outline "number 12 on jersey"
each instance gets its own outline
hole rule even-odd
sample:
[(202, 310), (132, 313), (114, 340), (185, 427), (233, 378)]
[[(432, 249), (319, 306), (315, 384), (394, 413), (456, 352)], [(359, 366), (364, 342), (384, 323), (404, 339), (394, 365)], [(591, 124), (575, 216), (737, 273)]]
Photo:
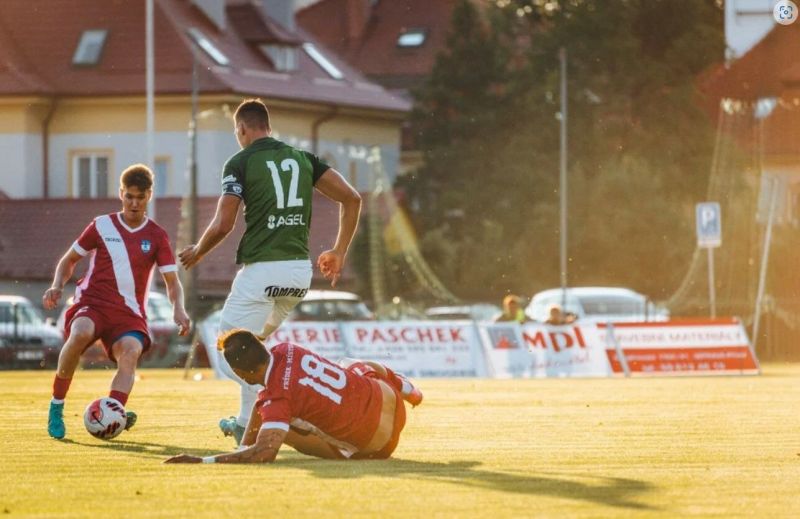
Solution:
[(266, 161), (267, 166), (271, 174), (274, 185), (276, 197), (276, 204), (278, 209), (283, 209), (286, 207), (299, 207), (303, 206), (303, 199), (297, 197), (300, 170), (298, 162), (292, 158), (286, 158), (280, 164), (281, 170), (285, 173), (291, 173), (288, 195), (288, 201), (286, 198), (282, 180), (277, 165), (274, 161)]

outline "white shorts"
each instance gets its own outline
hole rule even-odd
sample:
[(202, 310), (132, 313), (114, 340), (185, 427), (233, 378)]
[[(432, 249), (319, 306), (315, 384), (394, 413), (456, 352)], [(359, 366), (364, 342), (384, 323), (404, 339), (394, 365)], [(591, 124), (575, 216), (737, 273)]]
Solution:
[(310, 285), (312, 274), (311, 260), (301, 260), (260, 262), (246, 265), (239, 270), (232, 284), (231, 290), (222, 310), (220, 320), (220, 333), (236, 328), (242, 328), (257, 334), (261, 332), (266, 322), (277, 328), (292, 310), (304, 297)]

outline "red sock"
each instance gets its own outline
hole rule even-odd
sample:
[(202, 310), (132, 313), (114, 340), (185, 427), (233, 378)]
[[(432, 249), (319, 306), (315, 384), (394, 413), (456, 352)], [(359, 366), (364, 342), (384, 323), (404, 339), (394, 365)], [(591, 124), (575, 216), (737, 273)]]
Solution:
[(403, 387), (402, 381), (387, 365), (383, 365), (386, 370), (388, 379), (387, 381), (399, 391), (402, 392), (402, 385)]
[(109, 397), (114, 399), (120, 402), (124, 406), (126, 405), (129, 395), (130, 394), (115, 390), (111, 390), (109, 396)]
[(71, 378), (61, 378), (56, 375), (54, 378), (53, 387), (53, 391), (52, 395), (54, 399), (59, 400), (64, 400), (65, 398), (72, 380)]

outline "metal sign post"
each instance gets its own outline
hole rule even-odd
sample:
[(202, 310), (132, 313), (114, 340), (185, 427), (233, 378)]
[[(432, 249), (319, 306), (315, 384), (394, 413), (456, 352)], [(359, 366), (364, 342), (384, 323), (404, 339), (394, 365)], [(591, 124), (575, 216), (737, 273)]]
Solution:
[(710, 314), (712, 318), (716, 318), (716, 306), (714, 272), (714, 266), (713, 249), (717, 247), (721, 246), (721, 211), (720, 204), (716, 202), (705, 202), (696, 204), (696, 227), (698, 247), (706, 248), (708, 252), (708, 262), (709, 296)]

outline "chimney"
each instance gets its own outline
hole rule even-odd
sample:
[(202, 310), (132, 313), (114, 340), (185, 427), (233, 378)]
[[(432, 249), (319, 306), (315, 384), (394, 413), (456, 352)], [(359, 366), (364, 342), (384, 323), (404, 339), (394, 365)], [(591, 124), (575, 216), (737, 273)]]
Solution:
[(273, 20), (279, 23), (284, 28), (290, 31), (295, 31), (294, 4), (294, 0), (262, 0), (262, 8), (264, 13)]
[(355, 42), (361, 39), (370, 17), (370, 0), (346, 0), (347, 38), (349, 42)]
[(199, 8), (210, 21), (221, 31), (225, 30), (226, 23), (225, 2), (217, 0), (192, 0), (192, 4)]

